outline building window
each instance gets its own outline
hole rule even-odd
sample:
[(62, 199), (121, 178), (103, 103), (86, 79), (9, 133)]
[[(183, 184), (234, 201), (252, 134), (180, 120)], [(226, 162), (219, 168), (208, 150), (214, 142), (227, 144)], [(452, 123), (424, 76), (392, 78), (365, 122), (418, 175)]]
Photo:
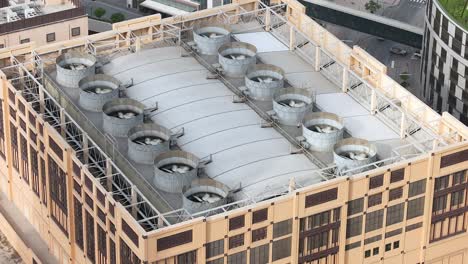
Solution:
[(452, 177), (453, 177), (452, 186), (453, 186), (467, 182), (466, 181), (466, 172), (468, 171), (464, 170), (466, 171), (462, 171), (454, 173)]
[(409, 186), (409, 190), (408, 197), (412, 197), (423, 193), (425, 192), (426, 180), (427, 179), (423, 179), (418, 181), (410, 183)]
[(395, 205), (387, 208), (386, 223), (387, 226), (401, 222), (403, 220), (404, 208), (404, 203), (400, 203), (400, 204)]
[(272, 257), (272, 261), (274, 261), (285, 258), (290, 256), (291, 252), (291, 237), (289, 237), (284, 239), (276, 241), (273, 242), (272, 249), (273, 256)]
[(391, 250), (391, 243), (389, 243), (385, 245), (385, 250), (386, 252)]
[(400, 181), (404, 179), (405, 168), (394, 171), (391, 172), (390, 181), (390, 183), (392, 183)]
[(449, 175), (445, 175), (447, 176), (440, 177), (435, 179), (435, 191), (439, 191), (444, 189), (448, 187), (449, 179)]
[(461, 191), (452, 192), (451, 195), (451, 202), (450, 202), (452, 209), (455, 209), (459, 207), (459, 205), (463, 205), (464, 203), (464, 194), (465, 190), (459, 190)]
[(432, 212), (438, 214), (445, 211), (447, 204), (447, 199), (448, 195), (446, 194), (441, 196), (440, 196), (433, 199), (433, 208)]
[(23, 44), (28, 43), (31, 41), (29, 40), (31, 39), (28, 38), (20, 40), (20, 44)]
[(229, 219), (229, 229), (230, 231), (233, 230), (244, 227), (245, 223), (245, 219), (244, 215), (240, 215), (242, 216), (239, 216)]
[(229, 238), (229, 249), (230, 249), (245, 245), (244, 244), (244, 234), (238, 234), (240, 235), (236, 235)]
[(395, 249), (399, 248), (399, 241), (395, 241), (393, 244), (393, 249)]
[(365, 231), (368, 232), (376, 230), (382, 227), (383, 223), (383, 209), (376, 211), (367, 214), (366, 217)]
[(206, 258), (209, 258), (217, 256), (224, 253), (224, 239), (222, 239), (215, 241), (211, 242), (206, 245)]
[(264, 228), (255, 229), (257, 230), (252, 230), (252, 242), (255, 242), (266, 238), (267, 236), (267, 227), (262, 227)]
[(46, 41), (48, 42), (52, 42), (56, 40), (55, 33), (48, 33), (46, 36)]
[(359, 213), (363, 211), (364, 198), (359, 198), (348, 202), (348, 216), (355, 215), (353, 214)]
[(68, 235), (67, 224), (67, 189), (66, 174), (49, 155), (48, 161), (49, 177), (50, 184), (49, 185), (49, 190), (51, 201), (51, 217), (57, 225), (61, 228), (64, 233)]
[(5, 48), (5, 44), (0, 44), (0, 49)]
[(258, 223), (264, 221), (268, 219), (268, 208), (264, 208), (266, 209), (257, 210), (259, 211), (254, 211), (252, 214), (252, 224)]
[(251, 249), (250, 252), (250, 263), (253, 264), (265, 264), (269, 263), (269, 244), (265, 244), (267, 245), (262, 245)]
[(81, 34), (80, 31), (80, 27), (76, 27), (71, 29), (71, 33), (72, 37), (79, 36)]
[(365, 254), (365, 258), (367, 258), (371, 256), (371, 250), (366, 250), (364, 256)]
[(391, 201), (401, 198), (403, 193), (403, 188), (401, 187), (393, 189), (392, 188), (389, 192), (389, 201)]
[(234, 254), (228, 256), (228, 264), (243, 264), (247, 263), (246, 258), (246, 253), (247, 252), (244, 251)]
[(95, 239), (94, 224), (94, 220), (91, 214), (90, 214), (86, 211), (85, 210), (86, 222), (86, 255), (92, 263), (95, 259)]
[(362, 232), (362, 216), (356, 216), (358, 217), (351, 218), (347, 220), (346, 237), (348, 238), (356, 236), (361, 234)]
[(74, 199), (74, 203), (75, 231), (75, 242), (78, 246), (79, 248), (83, 250), (84, 243), (83, 232), (83, 223), (82, 206), (80, 202), (75, 198)]
[(282, 236), (290, 234), (292, 231), (292, 219), (290, 219), (276, 223), (274, 223), (273, 228), (273, 238), (277, 238)]
[(379, 194), (376, 194), (369, 196), (368, 201), (368, 207), (370, 207), (378, 205), (382, 203), (382, 193), (377, 193)]
[(425, 197), (421, 197), (416, 199), (411, 200), (408, 202), (407, 215), (407, 219), (410, 219), (423, 215), (424, 209), (424, 201)]
[(373, 256), (380, 254), (379, 253), (379, 248), (377, 247), (375, 248), (373, 248)]
[(370, 177), (369, 185), (369, 189), (373, 189), (379, 187), (383, 185), (383, 175), (378, 175), (380, 176), (375, 176), (371, 178)]
[(31, 163), (31, 168), (32, 184), (32, 188), (34, 193), (39, 197), (40, 192), (39, 173), (39, 166), (38, 157), (36, 152), (34, 148), (30, 145), (29, 148), (29, 152)]

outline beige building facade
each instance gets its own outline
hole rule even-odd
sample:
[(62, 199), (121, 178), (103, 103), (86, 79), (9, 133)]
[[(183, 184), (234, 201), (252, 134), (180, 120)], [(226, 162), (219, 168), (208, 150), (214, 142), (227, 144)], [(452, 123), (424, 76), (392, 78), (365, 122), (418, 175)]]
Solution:
[[(267, 7), (257, 1), (243, 0), (217, 8), (164, 19), (157, 15), (116, 23), (112, 31), (45, 45), (33, 43), (8, 47), (0, 52), (3, 65), (1, 79), (0, 188), (2, 196), (0, 226), (26, 263), (150, 263), (154, 264), (187, 263), (233, 264), (250, 263), (362, 263), (457, 264), (468, 263), (468, 180), (468, 128), (447, 113), (439, 115), (387, 76), (385, 67), (359, 47), (350, 48), (305, 15), (305, 8), (296, 1), (277, 2), (282, 8)], [(413, 143), (424, 149), (429, 145), (429, 150), (385, 163), (363, 172), (335, 177), (307, 186), (298, 186), (276, 197), (254, 202), (243, 201), (206, 214), (187, 214), (182, 210), (168, 210), (162, 198), (146, 190), (147, 186), (118, 155), (112, 152), (111, 141), (95, 135), (90, 121), (79, 115), (76, 107), (54, 85), (54, 80), (46, 73), (59, 55), (71, 51), (86, 52), (104, 60), (126, 53), (138, 53), (150, 47), (164, 47), (170, 40), (177, 39), (194, 25), (227, 19), (233, 26), (260, 20), (266, 31), (275, 31), (274, 22), (280, 12), (287, 29), (289, 51), (299, 53), (302, 46), (294, 43), (302, 37), (317, 45), (313, 52), (327, 52), (344, 70), (339, 73), (343, 93), (353, 93), (347, 82), (353, 74), (365, 81), (368, 88), (369, 112), (376, 112), (385, 98), (393, 102), (399, 99), (397, 122), (401, 138), (411, 140), (416, 124), (434, 138)], [(11, 220), (24, 221), (23, 231)], [(65, 37), (71, 26), (61, 28)], [(40, 237), (42, 241), (31, 241), (28, 237)], [(318, 68), (320, 55), (313, 66)]]
[[(32, 4), (36, 11), (32, 11), (31, 17), (23, 17), (22, 10), (15, 12), (20, 18), (15, 17), (14, 19), (1, 21), (0, 26), (0, 48), (11, 47), (30, 42), (34, 42), (37, 45), (44, 45), (80, 37), (88, 35), (88, 27), (87, 16), (79, 1), (46, 1), (45, 3), (36, 5), (39, 1)], [(2, 8), (3, 12), (12, 8), (16, 10), (19, 8), (29, 8), (22, 4), (17, 7), (6, 7)]]

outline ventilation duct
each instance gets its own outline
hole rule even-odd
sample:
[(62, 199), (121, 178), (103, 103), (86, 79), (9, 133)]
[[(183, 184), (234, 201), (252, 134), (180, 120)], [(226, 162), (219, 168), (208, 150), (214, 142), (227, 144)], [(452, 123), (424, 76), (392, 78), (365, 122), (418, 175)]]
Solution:
[(128, 154), (130, 158), (134, 161), (138, 163), (151, 165), (154, 164), (154, 159), (160, 154), (169, 150), (170, 147), (171, 131), (166, 128), (153, 123), (144, 123), (130, 129), (128, 133)]
[(80, 80), (95, 73), (96, 62), (96, 58), (93, 56), (88, 54), (76, 52), (69, 52), (61, 55), (56, 58), (56, 68), (57, 74), (56, 79), (59, 84), (66, 87), (73, 88), (78, 88)]
[(104, 104), (102, 108), (103, 114), (103, 127), (105, 132), (114, 136), (121, 137), (126, 137), (130, 129), (142, 123), (144, 119), (144, 112), (145, 106), (141, 103), (135, 100), (127, 98), (120, 98), (116, 99), (113, 99)]
[(310, 113), (306, 114), (303, 120), (302, 128), (303, 136), (306, 140), (308, 144), (310, 149), (314, 151), (329, 151), (333, 150), (333, 146), (339, 141), (343, 138), (344, 128), (343, 120), (339, 117), (333, 113), (321, 112), (316, 113)]
[(80, 92), (79, 97), (79, 103), (81, 107), (89, 111), (98, 112), (102, 111), (102, 107), (106, 102), (115, 98), (118, 98), (119, 94), (120, 81), (110, 76), (102, 74), (99, 74), (90, 76), (84, 78), (79, 81)]
[(284, 71), (280, 68), (276, 66), (267, 64), (259, 64), (251, 67), (248, 71), (245, 77), (245, 84), (247, 89), (246, 94), (251, 98), (262, 101), (268, 101), (272, 100), (274, 94), (280, 89), (284, 87)]
[(256, 47), (250, 44), (242, 42), (233, 42), (224, 44), (218, 49), (218, 53), (219, 63), (223, 70), (223, 74), (229, 77), (243, 77), (249, 68), (250, 67), (256, 64), (256, 54), (257, 50)]
[(175, 150), (163, 153), (157, 156), (154, 161), (155, 170), (154, 183), (156, 187), (164, 191), (172, 193), (182, 193), (183, 187), (188, 186), (198, 175), (198, 169), (200, 161), (195, 155), (183, 151)]
[(183, 206), (188, 212), (192, 213), (199, 212), (207, 210), (221, 206), (227, 203), (227, 198), (229, 191), (228, 187), (221, 183), (209, 178), (200, 178), (192, 181), (190, 185), (185, 187), (183, 191)]
[(334, 147), (334, 160), (337, 167), (340, 172), (356, 168), (359, 169), (353, 170), (353, 174), (365, 171), (365, 168), (358, 168), (374, 162), (377, 160), (377, 149), (375, 145), (363, 139), (353, 138), (349, 138), (339, 141)]
[(206, 27), (202, 27), (193, 31), (193, 35), (194, 41), (197, 47), (202, 54), (211, 55), (216, 55), (218, 51), (219, 47), (226, 43), (230, 43), (231, 34), (230, 30), (224, 27), (220, 26), (208, 26)]
[(294, 126), (298, 126), (302, 121), (305, 115), (311, 111), (313, 107), (313, 100), (311, 92), (305, 89), (299, 88), (283, 88), (278, 91), (273, 97), (273, 104), (274, 118), (279, 121), (279, 123), (283, 125)]

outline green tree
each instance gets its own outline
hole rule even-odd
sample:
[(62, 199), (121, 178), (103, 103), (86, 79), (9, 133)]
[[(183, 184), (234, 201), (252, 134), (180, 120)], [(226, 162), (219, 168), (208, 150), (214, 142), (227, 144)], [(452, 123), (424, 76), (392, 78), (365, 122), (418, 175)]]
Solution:
[(115, 13), (113, 14), (112, 14), (110, 18), (112, 23), (115, 23), (120, 22), (125, 20), (125, 16), (121, 13)]
[(407, 81), (409, 80), (410, 76), (410, 74), (409, 73), (405, 71), (405, 72), (400, 73), (399, 78), (400, 76), (401, 82), (400, 84), (404, 87), (408, 87), (409, 83)]
[(369, 2), (365, 4), (365, 9), (373, 14), (374, 13), (382, 7), (379, 3), (373, 0), (370, 0)]
[(98, 18), (100, 18), (106, 14), (106, 10), (102, 8), (98, 7), (100, 8), (98, 8), (94, 11), (94, 15)]

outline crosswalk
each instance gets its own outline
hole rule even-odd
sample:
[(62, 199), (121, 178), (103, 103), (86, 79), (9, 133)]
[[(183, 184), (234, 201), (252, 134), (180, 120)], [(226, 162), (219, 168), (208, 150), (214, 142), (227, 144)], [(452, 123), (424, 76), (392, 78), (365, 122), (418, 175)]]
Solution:
[(411, 2), (421, 4), (426, 4), (426, 1), (428, 0), (408, 0)]

